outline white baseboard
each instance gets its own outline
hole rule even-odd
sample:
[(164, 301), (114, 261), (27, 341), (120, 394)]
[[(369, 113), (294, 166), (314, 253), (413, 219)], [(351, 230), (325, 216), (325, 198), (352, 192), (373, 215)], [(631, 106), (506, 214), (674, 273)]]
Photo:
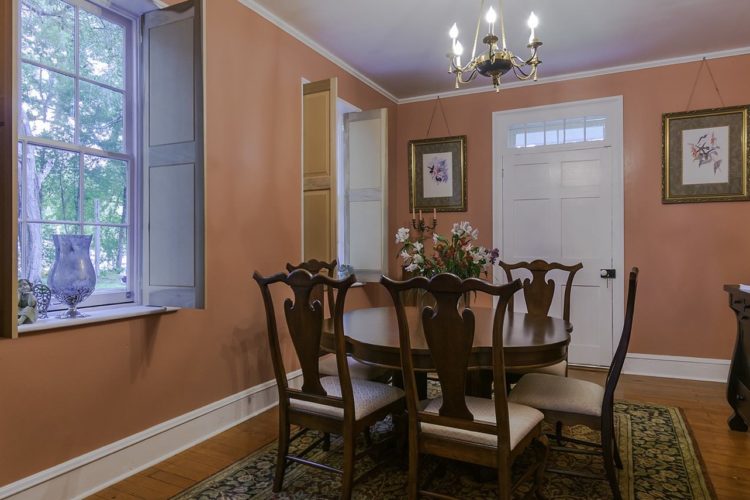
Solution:
[(647, 354), (629, 353), (624, 364), (623, 373), (629, 374), (671, 378), (718, 382), (726, 382), (729, 370), (730, 360), (720, 359), (673, 356)]
[[(15, 500), (65, 500), (82, 498), (166, 459), (270, 408), (277, 404), (278, 396), (275, 380), (263, 383), (130, 436), (0, 488), (0, 499), (11, 498)], [(301, 370), (287, 374), (292, 385), (301, 377)]]

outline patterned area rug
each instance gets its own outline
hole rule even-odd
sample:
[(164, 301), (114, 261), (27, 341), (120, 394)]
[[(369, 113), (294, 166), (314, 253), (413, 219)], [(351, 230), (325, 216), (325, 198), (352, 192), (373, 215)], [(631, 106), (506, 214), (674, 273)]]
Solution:
[[(678, 408), (631, 402), (616, 402), (617, 434), (624, 467), (618, 474), (623, 499), (714, 499), (715, 495), (685, 421)], [(317, 499), (338, 498), (340, 487), (340, 476), (302, 465), (291, 464), (286, 471), (283, 493), (275, 494), (271, 490), (276, 456), (276, 444), (270, 444), (177, 496), (176, 500), (199, 499), (261, 499), (268, 498), (291, 499), (313, 498)], [(421, 480), (428, 480), (430, 489), (459, 498), (483, 499), (496, 497), (495, 480), (481, 481), (474, 466), (430, 457), (422, 457)], [(356, 483), (353, 498), (358, 499), (400, 499), (406, 497), (407, 463), (405, 458), (395, 458), (378, 467), (366, 456), (357, 461), (357, 475), (364, 478)], [(546, 473), (545, 496), (550, 499), (601, 499), (612, 498), (607, 482), (551, 473)], [(551, 451), (548, 464), (555, 468), (579, 470), (604, 475), (601, 457)], [(328, 453), (318, 448), (307, 455), (310, 459), (341, 468), (341, 441), (333, 439)], [(566, 434), (580, 439), (599, 440), (598, 434), (581, 426), (566, 430)], [(301, 450), (319, 436), (314, 432), (309, 432), (292, 444), (292, 451)], [(383, 421), (374, 429), (373, 438), (377, 442), (393, 428), (389, 421)], [(522, 472), (525, 460), (533, 459), (533, 449), (519, 458), (514, 468), (514, 474)], [(520, 497), (530, 489), (530, 484), (513, 497)]]

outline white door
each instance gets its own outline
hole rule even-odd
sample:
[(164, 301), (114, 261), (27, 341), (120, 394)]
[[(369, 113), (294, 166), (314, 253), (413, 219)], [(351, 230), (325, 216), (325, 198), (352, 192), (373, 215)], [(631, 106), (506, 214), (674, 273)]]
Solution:
[[(584, 267), (576, 274), (571, 295), (571, 321), (573, 325), (569, 355), (570, 364), (609, 366), (622, 326), (623, 299), (621, 101), (613, 99), (609, 102), (594, 101), (540, 108), (503, 113), (495, 117), (495, 156), (493, 194), (495, 243), (500, 250), (501, 259), (510, 263), (538, 259), (570, 265), (581, 262)], [(517, 147), (513, 135), (518, 124), (528, 124), (527, 139), (539, 140), (539, 134), (531, 135), (541, 127), (547, 135), (548, 129), (583, 122), (592, 115), (598, 124), (607, 123), (604, 137), (589, 141), (576, 138), (577, 142), (565, 144), (565, 134), (552, 135), (553, 145), (534, 143), (534, 147)], [(548, 279), (553, 279), (557, 288), (550, 312), (551, 316), (562, 317), (566, 272), (555, 271), (548, 274)], [(514, 300), (518, 311), (527, 309), (520, 292)], [(602, 279), (600, 272), (609, 269), (615, 270), (616, 279)], [(514, 278), (530, 277), (530, 273), (519, 272)]]
[[(576, 274), (571, 295), (571, 321), (574, 326), (568, 360), (574, 364), (605, 365), (609, 363), (611, 354), (613, 289), (608, 280), (600, 278), (600, 270), (613, 268), (612, 241), (611, 173), (610, 148), (604, 148), (517, 155), (503, 157), (502, 225), (503, 229), (501, 259), (510, 263), (540, 259), (568, 264), (583, 263), (583, 268)], [(564, 286), (567, 273), (554, 271), (548, 274), (548, 279), (554, 280), (557, 288), (550, 312), (552, 316), (562, 317)], [(515, 298), (518, 310), (525, 310), (522, 293)], [(514, 276), (523, 279), (531, 275), (518, 271)]]

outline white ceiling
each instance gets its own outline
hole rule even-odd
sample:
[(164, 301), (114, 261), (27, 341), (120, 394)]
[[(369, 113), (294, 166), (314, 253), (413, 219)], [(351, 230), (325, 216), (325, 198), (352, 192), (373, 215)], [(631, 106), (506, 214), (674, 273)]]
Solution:
[[(540, 51), (539, 79), (661, 60), (700, 55), (739, 49), (750, 51), (750, 30), (747, 25), (750, 14), (750, 0), (505, 0), (505, 17), (508, 47), (519, 56), (526, 56), (529, 31), (525, 22), (532, 9), (541, 20), (536, 32), (544, 44)], [(361, 73), (399, 99), (452, 91), (454, 78), (447, 72), (450, 41), (447, 32), (453, 21), (457, 22), (466, 54), (470, 54), (480, 5), (480, 0), (240, 0), (251, 6), (255, 3)], [(487, 79), (481, 77), (469, 86), (487, 85)], [(482, 20), (479, 44), (487, 26)], [(485, 8), (491, 4), (497, 5), (497, 0), (487, 0)]]

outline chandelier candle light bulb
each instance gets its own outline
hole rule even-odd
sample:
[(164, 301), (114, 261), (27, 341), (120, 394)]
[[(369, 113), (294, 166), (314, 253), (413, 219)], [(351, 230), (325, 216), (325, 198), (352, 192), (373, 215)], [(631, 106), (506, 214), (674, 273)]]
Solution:
[(497, 19), (497, 15), (493, 8), (491, 7), (490, 7), (487, 12), (485, 18), (485, 19), (489, 26), (489, 32), (490, 34), (494, 34), (494, 23), (495, 23)]
[(533, 45), (533, 44), (539, 40), (536, 37), (535, 30), (538, 26), (539, 20), (532, 10), (528, 19), (527, 24), (531, 30), (531, 34), (529, 40), (529, 46)]

